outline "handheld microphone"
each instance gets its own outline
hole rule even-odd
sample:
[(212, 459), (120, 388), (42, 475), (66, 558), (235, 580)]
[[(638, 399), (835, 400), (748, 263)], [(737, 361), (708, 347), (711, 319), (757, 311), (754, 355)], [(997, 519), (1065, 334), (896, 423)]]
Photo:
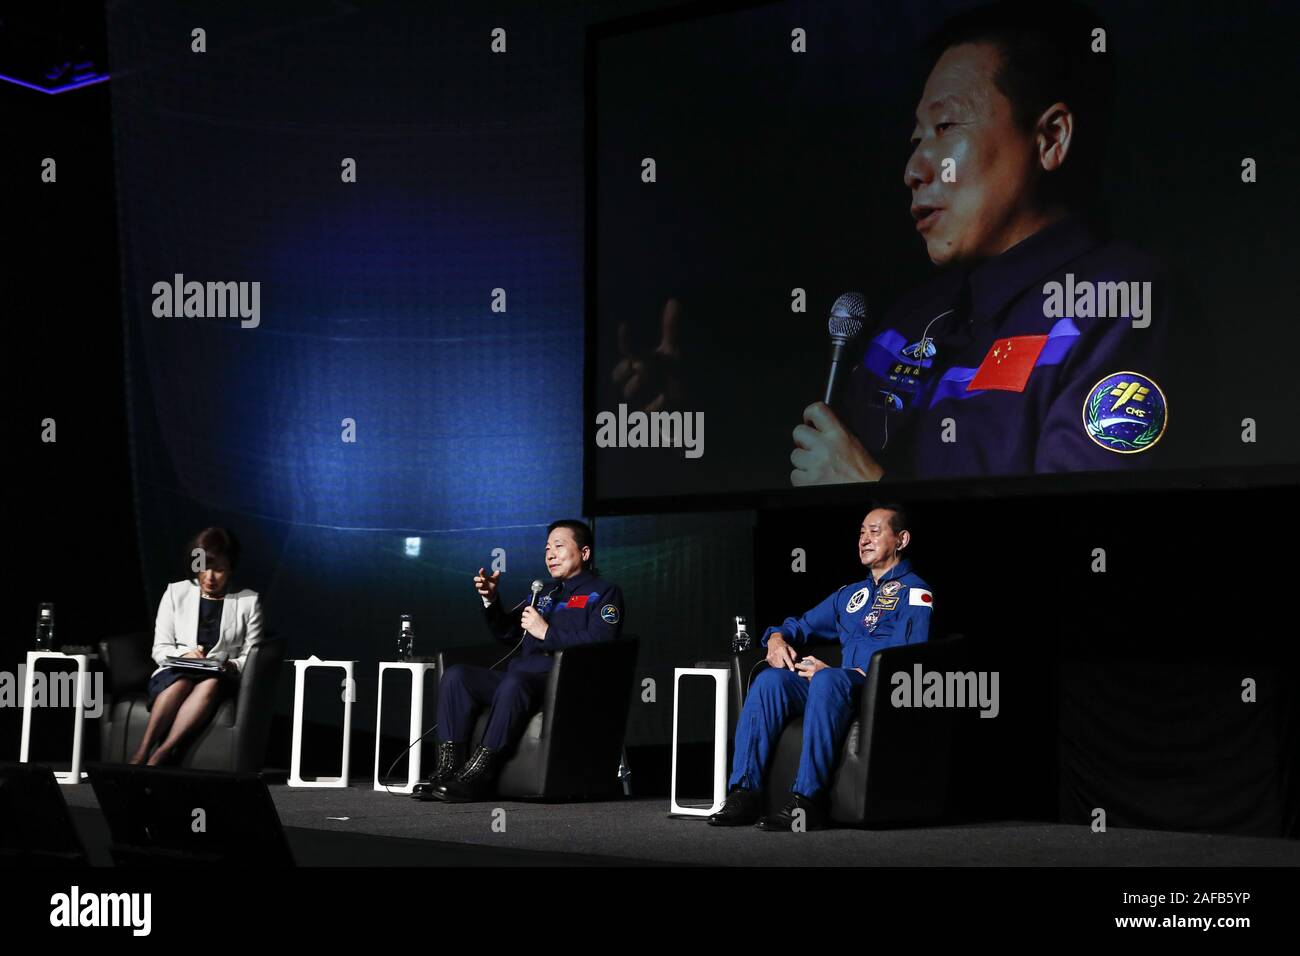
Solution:
[(847, 348), (863, 330), (867, 316), (867, 308), (864, 296), (857, 292), (847, 292), (839, 296), (832, 307), (828, 323), (828, 328), (832, 345), (831, 362), (823, 401), (830, 407), (833, 403), (838, 383), (839, 373)]
[(534, 607), (536, 603), (539, 594), (543, 588), (543, 583), (539, 580), (534, 580), (530, 587), (532, 593), (529, 603), (529, 607)]

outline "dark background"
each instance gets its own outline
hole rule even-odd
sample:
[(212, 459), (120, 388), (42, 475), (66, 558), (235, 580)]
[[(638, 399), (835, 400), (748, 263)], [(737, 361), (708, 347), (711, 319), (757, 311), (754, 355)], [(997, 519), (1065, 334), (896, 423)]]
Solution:
[[(827, 314), (838, 294), (853, 289), (865, 294), (870, 308), (864, 343), (899, 297), (935, 274), (909, 213), (910, 194), (902, 182), (915, 110), (930, 65), (918, 48), (950, 13), (973, 5), (965, 0), (922, 0), (912, 3), (776, 3), (723, 14), (650, 24), (601, 37), (597, 47), (594, 164), (597, 176), (595, 308), (597, 371), (595, 409), (616, 409), (621, 398), (609, 378), (619, 356), (616, 328), (627, 321), (644, 350), (657, 344), (661, 305), (672, 294), (683, 303), (682, 333), (688, 383), (683, 409), (705, 412), (706, 452), (698, 461), (671, 450), (594, 449), (594, 499), (604, 506), (686, 495), (735, 496), (749, 506), (757, 493), (789, 488), (791, 433), (807, 404), (822, 396), (828, 364)], [(1289, 266), (1300, 164), (1295, 126), (1276, 120), (1276, 95), (1300, 80), (1293, 48), (1300, 12), (1293, 3), (1099, 2), (1090, 4), (1104, 24), (1117, 75), (1117, 105), (1100, 211), (1118, 235), (1164, 260), (1174, 271), (1178, 300), (1196, 303), (1214, 328), (1214, 348), (1204, 355), (1184, 337), (1171, 337), (1197, 388), (1214, 397), (1200, 421), (1172, 412), (1171, 427), (1196, 435), (1191, 463), (1205, 468), (1300, 461), (1292, 365), (1300, 345)], [(1259, 422), (1259, 443), (1244, 446), (1239, 436), (1244, 416)], [(1248, 155), (1258, 162), (1259, 182), (1242, 184), (1240, 163)], [(790, 30), (807, 29), (808, 53), (790, 52)], [(791, 289), (807, 290), (807, 313), (791, 313)], [(641, 160), (656, 159), (658, 182), (641, 182)], [(1156, 281), (1156, 302), (1174, 300), (1175, 289)], [(1060, 476), (1044, 476), (1044, 491), (1061, 488)], [(1168, 321), (1192, 324), (1173, 307)]]
[[(357, 773), (368, 773), (375, 661), (388, 656), (399, 613), (415, 615), (419, 652), (485, 638), (467, 579), (497, 546), (508, 549), (510, 598), (538, 573), (544, 524), (581, 508), (583, 39), (586, 25), (652, 4), (501, 5), (480, 17), (449, 5), (373, 3), (310, 7), (144, 4), (109, 6), (110, 83), (53, 96), (0, 83), (0, 114), (13, 134), (0, 154), (6, 188), (0, 301), (6, 311), (9, 474), (3, 669), (12, 671), (30, 641), (38, 601), (56, 602), (60, 641), (87, 645), (110, 633), (149, 628), (164, 584), (177, 578), (184, 539), (203, 524), (230, 524), (246, 542), (242, 583), (262, 593), (271, 630), (289, 642), (289, 653), (360, 660), (354, 743)], [(1118, 806), (1109, 823), (1294, 833), (1294, 639), (1273, 621), (1285, 608), (1285, 571), (1275, 554), (1297, 531), (1292, 486), (1270, 489), (1000, 497), (926, 502), (916, 509), (916, 566), (937, 594), (936, 630), (967, 632), (1002, 675), (1003, 717), (971, 723), (960, 769), (961, 814), (1079, 819), (1079, 807)], [(658, 680), (657, 704), (633, 703), (629, 737), (638, 792), (661, 792), (666, 781), (672, 668), (723, 654), (737, 612), (765, 627), (859, 576), (852, 547), (866, 498), (851, 490), (790, 510), (597, 517), (598, 563), (628, 594), (628, 630), (643, 638), (639, 676)], [(262, 280), (262, 328), (152, 318), (150, 285), (177, 270), (194, 279)], [(268, 766), (288, 765), (289, 668)], [(17, 757), (20, 712), (0, 707), (0, 759)], [(500, 20), (511, 32), (506, 63), (487, 56), (487, 31)], [(1243, 672), (1260, 680), (1262, 704), (1248, 713), (1236, 701)], [(1080, 770), (1068, 742), (1082, 738), (1099, 765)], [(338, 182), (340, 157), (358, 157), (360, 183)], [(338, 443), (339, 418), (358, 418), (358, 445)], [(189, 54), (189, 29), (207, 26), (209, 53)], [(59, 158), (58, 185), (38, 181), (43, 156)], [(487, 311), (490, 288), (508, 289), (507, 315)], [(59, 443), (41, 444), (39, 421), (57, 419)], [(1092, 548), (1107, 548), (1108, 574), (1089, 572)], [(807, 549), (808, 571), (790, 573), (793, 546)], [(1182, 175), (1176, 167), (1137, 170), (1147, 181)], [(322, 708), (315, 722), (324, 729), (338, 718)], [(1199, 757), (1172, 767), (1171, 752)]]

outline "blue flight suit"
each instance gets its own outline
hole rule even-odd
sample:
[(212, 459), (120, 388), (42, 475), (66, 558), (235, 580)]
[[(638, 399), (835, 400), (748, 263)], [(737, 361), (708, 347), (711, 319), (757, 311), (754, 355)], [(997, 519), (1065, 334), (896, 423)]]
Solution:
[[(617, 639), (621, 633), (624, 609), (621, 589), (585, 569), (573, 577), (544, 588), (535, 606), (550, 626), (541, 641), (530, 635), (524, 636), (520, 653), (509, 660), (505, 672), (475, 665), (456, 665), (447, 669), (438, 688), (438, 739), (469, 745), (478, 711), (485, 706), (491, 708), (481, 745), (498, 752), (515, 744), (545, 687), (547, 673), (553, 665), (553, 653), (570, 646)], [(489, 628), (497, 639), (506, 643), (520, 640), (523, 606), (507, 613), (496, 599), (484, 609)]]
[(840, 589), (799, 618), (787, 618), (779, 628), (768, 628), (761, 641), (766, 648), (770, 636), (779, 632), (794, 647), (806, 644), (810, 638), (838, 639), (843, 647), (843, 667), (825, 667), (809, 679), (783, 667), (763, 669), (753, 681), (737, 723), (733, 771), (728, 785), (754, 790), (762, 788), (766, 770), (782, 729), (790, 718), (803, 714), (803, 749), (792, 791), (817, 799), (828, 789), (839, 750), (856, 709), (856, 700), (866, 678), (853, 668), (867, 671), (872, 654), (887, 647), (927, 641), (933, 598), (925, 582), (911, 570), (910, 561), (903, 559), (876, 582), (869, 578)]
[[(1080, 218), (1070, 216), (1039, 231), (1000, 255), (972, 267), (951, 267), (892, 309), (853, 370), (846, 400), (846, 424), (884, 469), (886, 480), (1065, 472), (1100, 472), (1146, 466), (1171, 467), (1192, 465), (1207, 409), (1195, 409), (1204, 386), (1187, 387), (1199, 361), (1203, 331), (1199, 311), (1179, 293), (1182, 288), (1157, 261), (1123, 242), (1105, 240)], [(1132, 318), (1097, 316), (1124, 306), (1110, 283), (1151, 282), (1146, 328), (1134, 328)], [(1166, 435), (1170, 404), (1176, 406), (1181, 433), (1171, 441)], [(1059, 310), (1047, 290), (1053, 282), (1060, 286)], [(1086, 282), (1092, 303), (1083, 297)]]

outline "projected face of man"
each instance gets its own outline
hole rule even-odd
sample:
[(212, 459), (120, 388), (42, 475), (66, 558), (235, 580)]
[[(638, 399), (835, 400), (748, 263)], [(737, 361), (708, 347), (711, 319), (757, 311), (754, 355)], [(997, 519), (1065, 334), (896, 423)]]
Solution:
[(898, 552), (910, 542), (910, 533), (905, 530), (896, 534), (890, 523), (893, 513), (886, 509), (875, 509), (865, 517), (860, 529), (858, 548), (861, 563), (871, 569), (874, 576), (878, 577), (898, 563), (900, 559)]
[(589, 547), (578, 548), (572, 529), (560, 527), (554, 530), (549, 537), (546, 546), (545, 559), (548, 570), (555, 580), (565, 580), (579, 574), (583, 569), (583, 562), (590, 558), (591, 551)]
[[(912, 135), (913, 150), (903, 177), (912, 194), (912, 214), (933, 263), (972, 261), (996, 256), (1059, 217), (1064, 210), (1043, 207), (1038, 198), (1043, 174), (1059, 167), (1068, 149), (1072, 118), (1064, 104), (1053, 104), (1031, 130), (1016, 123), (1012, 103), (995, 83), (1002, 56), (996, 47), (986, 43), (966, 43), (947, 48), (931, 71), (916, 112), (916, 126)], [(950, 171), (949, 181), (944, 181), (945, 160)]]

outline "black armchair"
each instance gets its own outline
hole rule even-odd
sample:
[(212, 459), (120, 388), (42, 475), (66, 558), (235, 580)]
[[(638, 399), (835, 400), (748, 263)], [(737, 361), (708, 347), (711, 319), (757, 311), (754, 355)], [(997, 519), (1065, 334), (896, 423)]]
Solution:
[[(618, 776), (638, 649), (637, 638), (625, 637), (619, 640), (570, 647), (555, 653), (540, 709), (531, 717), (516, 748), (506, 758), (497, 781), (498, 792), (505, 797), (554, 801), (612, 796), (619, 786)], [(443, 650), (437, 655), (438, 682), (449, 667), (464, 664), (490, 666), (504, 656), (502, 645), (482, 644)], [(470, 744), (476, 746), (486, 728), (486, 713), (479, 716)]]
[[(271, 724), (278, 673), (284, 657), (283, 641), (264, 638), (249, 650), (240, 679), (240, 689), (235, 698), (222, 701), (206, 727), (186, 747), (179, 765), (191, 769), (255, 772), (262, 770)], [(108, 698), (101, 724), (101, 753), (103, 762), (126, 762), (142, 738), (148, 721), (147, 688), (149, 678), (156, 666), (150, 655), (152, 634), (141, 632), (101, 640), (99, 649), (107, 672)]]
[[(943, 814), (947, 797), (953, 733), (959, 712), (950, 707), (904, 708), (891, 706), (891, 676), (900, 670), (911, 674), (918, 663), (924, 671), (956, 672), (964, 669), (965, 641), (960, 634), (940, 639), (888, 648), (872, 656), (856, 715), (849, 728), (832, 781), (829, 815), (838, 823), (853, 825), (881, 825), (932, 821)], [(779, 809), (796, 774), (802, 746), (803, 718), (795, 718), (785, 725), (772, 759), (766, 784), (770, 809)], [(764, 648), (757, 646), (732, 657), (731, 733), (753, 678), (766, 667)], [(799, 649), (833, 666), (842, 666), (842, 647), (837, 643), (812, 643)]]

